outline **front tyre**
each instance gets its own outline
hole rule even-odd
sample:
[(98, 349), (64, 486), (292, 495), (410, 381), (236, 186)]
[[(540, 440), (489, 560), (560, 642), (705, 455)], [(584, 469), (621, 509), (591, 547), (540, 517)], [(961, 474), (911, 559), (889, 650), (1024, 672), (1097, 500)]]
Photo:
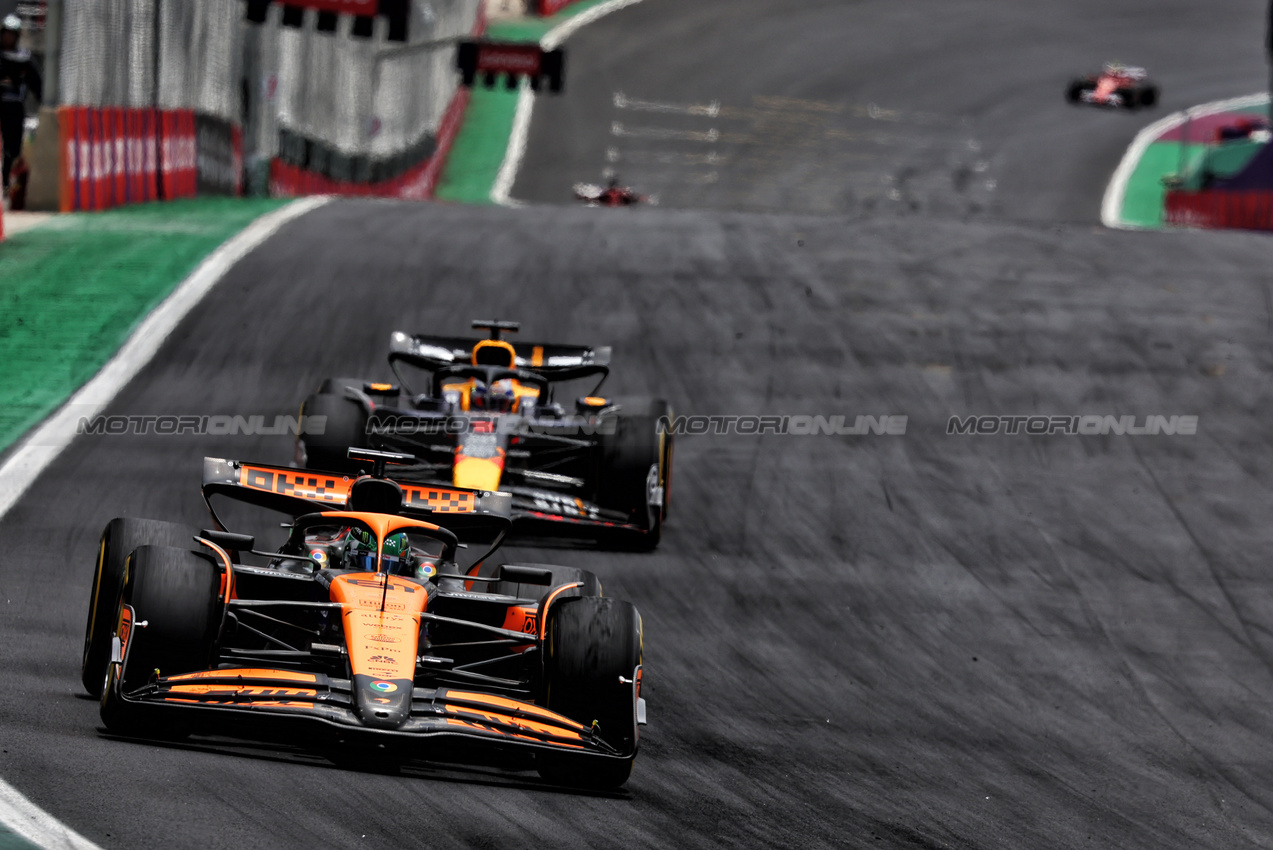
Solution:
[(101, 535), (89, 604), (82, 659), (81, 681), (86, 691), (95, 698), (101, 697), (111, 649), (111, 641), (116, 622), (117, 605), (123, 585), (127, 558), (137, 547), (147, 544), (176, 547), (193, 546), (194, 530), (175, 523), (131, 518), (115, 518), (107, 524)]
[(133, 609), (133, 624), (121, 667), (112, 669), (101, 703), (101, 718), (109, 730), (118, 734), (179, 737), (187, 730), (165, 722), (163, 713), (152, 717), (148, 706), (126, 702), (120, 695), (140, 688), (154, 675), (169, 676), (208, 668), (220, 625), (219, 569), (209, 556), (175, 547), (143, 546), (134, 551), (127, 564), (124, 584), (116, 611), (125, 603)]
[(642, 626), (640, 616), (633, 604), (601, 597), (584, 597), (559, 601), (548, 610), (545, 628), (543, 672), (544, 704), (551, 710), (596, 729), (601, 738), (622, 756), (604, 759), (587, 753), (543, 752), (536, 755), (536, 768), (542, 777), (553, 783), (606, 791), (623, 785), (630, 776), (638, 746), (635, 690), (633, 682), (642, 663)]

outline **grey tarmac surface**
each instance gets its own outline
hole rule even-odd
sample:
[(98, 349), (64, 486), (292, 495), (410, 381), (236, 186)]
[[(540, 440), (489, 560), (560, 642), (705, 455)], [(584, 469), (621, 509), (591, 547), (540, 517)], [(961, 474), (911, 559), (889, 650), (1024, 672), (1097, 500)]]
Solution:
[[(141, 515), (200, 523), (199, 458), (208, 455), (287, 461), (286, 438), (81, 438), (0, 524), (0, 776), (103, 847), (678, 847), (1235, 848), (1273, 845), (1273, 588), (1266, 557), (1273, 536), (1270, 443), (1273, 306), (1265, 235), (1109, 232), (1090, 224), (1117, 135), (1101, 129), (1062, 144), (1064, 169), (1032, 208), (1004, 158), (1000, 212), (887, 214), (852, 208), (827, 216), (668, 208), (726, 206), (710, 199), (618, 212), (538, 207), (526, 211), (341, 201), (296, 222), (236, 267), (111, 408), (122, 414), (289, 414), (324, 374), (382, 374), (385, 339), (394, 328), (461, 331), (471, 317), (518, 317), (529, 335), (614, 345), (614, 393), (664, 393), (686, 414), (908, 415), (905, 436), (697, 436), (678, 442), (671, 525), (655, 554), (523, 549), (508, 553), (596, 568), (611, 595), (632, 599), (644, 613), (650, 722), (632, 782), (614, 797), (559, 792), (524, 774), (425, 766), (395, 777), (341, 771), (308, 754), (220, 740), (165, 746), (114, 740), (100, 729), (95, 704), (78, 693), (79, 652), (97, 533), (113, 515)], [(702, 59), (736, 57), (733, 83), (681, 97), (747, 104), (754, 94), (830, 101), (826, 93), (761, 86), (770, 76), (729, 46), (748, 28), (705, 0), (682, 10), (651, 0), (572, 40), (574, 69), (623, 22), (648, 42), (714, 16)], [(1198, 415), (1197, 436), (947, 436), (952, 414)], [(782, 3), (825, 31), (866, 28), (891, 5)], [(965, 55), (966, 43), (934, 33), (929, 80), (954, 96), (957, 79), (933, 71)], [(1045, 98), (1020, 94), (1019, 134), (1030, 132), (1061, 96), (1050, 78)], [(1057, 115), (1129, 135), (1144, 119), (1069, 110)], [(1158, 19), (1127, 11), (1126, 37), (1147, 40)], [(924, 12), (967, 4), (904, 4), (923, 27), (947, 23)], [(675, 93), (621, 81), (629, 96), (671, 101)], [(795, 49), (766, 61), (775, 80), (805, 53)], [(1108, 31), (1091, 28), (1091, 61), (1103, 61)], [(1212, 68), (1214, 96), (1238, 93)], [(932, 194), (954, 210), (959, 193)]]
[[(1199, 3), (1188, 0), (1072, 0), (1018, 3), (995, 0), (710, 0), (647, 0), (592, 24), (568, 42), (567, 93), (538, 99), (525, 162), (512, 197), (539, 203), (568, 203), (574, 182), (597, 182), (608, 167), (640, 193), (656, 195), (661, 205), (686, 208), (846, 214), (856, 217), (929, 215), (1039, 221), (1097, 221), (1104, 186), (1136, 131), (1156, 117), (1203, 102), (1263, 91), (1269, 81), (1263, 39), (1268, 3), (1252, 0)], [(1062, 97), (1070, 78), (1095, 72), (1110, 59), (1145, 67), (1162, 89), (1162, 106), (1136, 113), (1070, 106)]]

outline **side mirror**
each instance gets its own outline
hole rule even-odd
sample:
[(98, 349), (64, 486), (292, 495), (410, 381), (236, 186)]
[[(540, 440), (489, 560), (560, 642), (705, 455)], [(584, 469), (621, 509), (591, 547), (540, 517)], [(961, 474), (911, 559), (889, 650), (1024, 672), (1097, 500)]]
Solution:
[(509, 565), (500, 566), (499, 580), (509, 582), (535, 585), (548, 586), (552, 584), (552, 571), (548, 569), (525, 566)]
[(199, 536), (228, 551), (250, 551), (255, 543), (255, 538), (251, 535), (206, 529), (202, 529)]

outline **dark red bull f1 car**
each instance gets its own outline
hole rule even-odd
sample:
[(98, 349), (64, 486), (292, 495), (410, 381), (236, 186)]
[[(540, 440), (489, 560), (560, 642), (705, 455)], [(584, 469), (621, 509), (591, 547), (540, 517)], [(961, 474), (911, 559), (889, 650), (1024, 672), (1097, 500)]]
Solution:
[[(366, 464), (345, 457), (350, 446), (413, 454), (419, 460), (400, 474), (411, 480), (510, 493), (515, 531), (543, 536), (584, 537), (648, 550), (657, 546), (668, 512), (673, 448), (671, 434), (660, 422), (673, 411), (663, 399), (614, 399), (598, 394), (609, 372), (610, 348), (505, 340), (502, 335), (519, 329), (513, 322), (477, 321), (472, 326), (491, 331), (488, 339), (393, 333), (388, 361), (399, 381), (381, 384), (352, 378), (329, 378), (304, 402), (301, 413), (305, 422), (324, 421), (322, 433), (303, 433), (296, 443), (296, 463), (308, 469), (358, 473)], [(583, 388), (579, 396), (562, 398), (571, 386)]]
[[(621, 786), (630, 776), (643, 720), (641, 617), (630, 603), (604, 598), (596, 575), (581, 569), (540, 565), (486, 566), (509, 525), (507, 494), (414, 485), (383, 477), (384, 463), (409, 463), (408, 457), (362, 451), (358, 458), (373, 465), (373, 473), (353, 478), (212, 458), (204, 460), (203, 491), (217, 528), (199, 531), (168, 522), (122, 518), (109, 522), (101, 538), (86, 629), (82, 670), (84, 688), (101, 699), (101, 717), (111, 733), (168, 739), (202, 733), (285, 740), (368, 769), (386, 769), (414, 756), (429, 761), (479, 760), (529, 769), (556, 783), (603, 789)], [(257, 551), (254, 537), (225, 531), (212, 502), (221, 496), (291, 516), (286, 541), (275, 550)], [(468, 567), (458, 564), (461, 539), (488, 542)]]

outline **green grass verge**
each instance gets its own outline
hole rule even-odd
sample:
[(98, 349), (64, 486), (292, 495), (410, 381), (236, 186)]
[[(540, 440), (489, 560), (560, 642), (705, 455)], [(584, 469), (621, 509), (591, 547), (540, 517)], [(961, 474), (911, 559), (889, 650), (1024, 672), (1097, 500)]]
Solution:
[(0, 850), (39, 850), (38, 846), (28, 841), (19, 835), (0, 824)]
[[(1162, 178), (1172, 175), (1182, 174), (1189, 175), (1198, 169), (1210, 146), (1200, 142), (1185, 143), (1177, 140), (1154, 141), (1147, 147), (1128, 182), (1118, 220), (1127, 225), (1149, 228), (1162, 228), (1165, 224), (1164, 206), (1166, 189)], [(1233, 115), (1249, 114), (1264, 115), (1269, 111), (1266, 104), (1231, 110)]]
[(259, 216), (288, 202), (276, 199), (207, 198), (132, 206), (99, 213), (80, 213), (55, 217), (41, 226), (0, 241), (0, 355), (0, 452), (7, 448), (89, 380), (121, 346), (136, 325), (176, 287), (207, 255)]
[(1204, 155), (1206, 146), (1201, 144), (1186, 144), (1171, 142), (1154, 142), (1146, 149), (1127, 184), (1120, 218), (1124, 223), (1132, 226), (1157, 228), (1164, 225), (1164, 199), (1166, 190), (1162, 178), (1190, 168)]

